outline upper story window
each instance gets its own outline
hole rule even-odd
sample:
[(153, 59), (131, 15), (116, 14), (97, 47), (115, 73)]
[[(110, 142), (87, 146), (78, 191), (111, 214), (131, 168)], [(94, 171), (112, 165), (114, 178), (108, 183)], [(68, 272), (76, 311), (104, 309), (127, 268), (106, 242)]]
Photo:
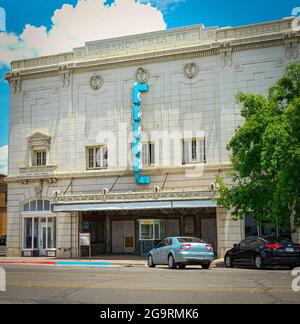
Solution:
[(46, 166), (47, 164), (47, 154), (46, 150), (42, 150), (44, 151), (34, 151), (33, 154), (33, 166)]
[(24, 205), (23, 211), (26, 212), (50, 212), (51, 210), (50, 200), (34, 200), (24, 204)]
[(183, 164), (204, 163), (206, 163), (206, 142), (205, 138), (200, 139), (198, 138), (195, 138), (191, 139), (184, 139), (183, 142)]
[(31, 136), (27, 139), (28, 143), (29, 157), (29, 166), (45, 166), (49, 165), (50, 145), (51, 137), (45, 134), (38, 132)]
[(142, 165), (145, 166), (151, 166), (155, 165), (155, 144), (153, 143), (144, 143), (142, 146)]
[(99, 169), (107, 168), (108, 166), (108, 151), (106, 146), (104, 145), (100, 145), (102, 146), (87, 147), (86, 150), (86, 154), (87, 168), (88, 170)]

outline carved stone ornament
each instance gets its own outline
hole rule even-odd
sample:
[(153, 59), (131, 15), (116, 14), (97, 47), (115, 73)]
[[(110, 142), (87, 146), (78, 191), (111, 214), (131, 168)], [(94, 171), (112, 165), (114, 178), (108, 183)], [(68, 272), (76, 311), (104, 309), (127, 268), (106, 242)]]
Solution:
[(299, 54), (298, 47), (298, 41), (296, 40), (289, 40), (285, 41), (285, 55), (288, 60), (292, 59), (297, 59)]
[(72, 71), (67, 68), (69, 67), (65, 64), (60, 64), (58, 67), (59, 72), (60, 76), (61, 87), (64, 88), (64, 87), (67, 88), (70, 86), (71, 82), (71, 77)]
[(184, 69), (184, 73), (187, 78), (192, 79), (196, 77), (199, 73), (199, 66), (197, 64), (193, 63), (189, 63), (185, 65)]
[(139, 68), (138, 69), (136, 73), (136, 78), (137, 82), (141, 83), (142, 84), (147, 83), (149, 80), (150, 76), (148, 71), (141, 67)]
[(220, 51), (220, 55), (221, 65), (224, 69), (227, 65), (227, 67), (231, 67), (233, 64), (232, 52), (233, 52), (232, 48), (228, 48), (226, 49), (221, 49)]
[(103, 79), (100, 75), (96, 74), (93, 74), (91, 78), (90, 79), (90, 85), (93, 90), (98, 90), (102, 87), (103, 83)]
[(11, 80), (11, 84), (12, 90), (14, 94), (21, 93), (22, 87), (22, 79), (19, 72), (15, 72), (14, 71), (13, 76)]
[(43, 183), (42, 180), (37, 180), (35, 181), (34, 181), (33, 185), (35, 193), (36, 198), (41, 198), (42, 192)]

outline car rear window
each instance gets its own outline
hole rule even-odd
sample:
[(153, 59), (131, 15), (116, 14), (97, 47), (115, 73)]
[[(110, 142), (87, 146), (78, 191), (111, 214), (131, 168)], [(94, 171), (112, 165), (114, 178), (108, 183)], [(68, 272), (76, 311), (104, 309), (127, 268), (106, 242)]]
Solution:
[(199, 239), (195, 238), (177, 238), (178, 242), (181, 243), (205, 243), (205, 242)]
[(286, 238), (278, 237), (272, 237), (265, 239), (270, 243), (272, 244), (277, 243), (292, 243), (292, 241)]

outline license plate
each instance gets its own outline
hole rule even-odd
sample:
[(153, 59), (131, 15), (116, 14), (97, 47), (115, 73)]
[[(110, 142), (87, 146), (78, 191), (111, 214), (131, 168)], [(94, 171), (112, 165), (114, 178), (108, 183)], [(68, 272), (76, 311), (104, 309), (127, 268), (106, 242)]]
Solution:
[(292, 248), (286, 248), (286, 252), (294, 252), (294, 249)]

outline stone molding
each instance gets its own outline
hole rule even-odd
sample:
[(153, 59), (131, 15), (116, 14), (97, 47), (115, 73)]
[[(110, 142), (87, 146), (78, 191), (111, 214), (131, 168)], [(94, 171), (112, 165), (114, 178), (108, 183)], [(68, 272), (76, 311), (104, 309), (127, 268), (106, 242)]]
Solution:
[[(86, 179), (98, 177), (133, 177), (133, 173), (131, 169), (124, 168), (120, 169), (113, 169), (97, 170), (74, 173), (57, 172), (57, 166), (50, 166), (44, 167), (20, 167), (20, 175), (14, 175), (6, 177), (5, 180), (6, 183), (13, 183), (23, 181), (30, 181), (35, 180), (39, 178), (47, 180), (50, 179), (55, 179), (55, 181), (61, 180), (72, 179)], [(177, 175), (181, 175), (186, 173), (188, 171), (190, 175), (194, 167), (185, 166), (180, 167), (154, 167), (144, 168), (143, 170), (146, 175), (153, 176)], [(232, 171), (232, 167), (230, 163), (224, 163), (220, 164), (205, 165), (203, 173), (216, 173), (228, 171)], [(195, 176), (197, 176), (197, 170), (195, 170)], [(29, 171), (33, 170), (33, 172)]]
[[(57, 65), (61, 66), (75, 72), (91, 72), (95, 68), (104, 70), (130, 66), (143, 65), (152, 63), (184, 59), (191, 59), (197, 57), (215, 55), (221, 54), (221, 61), (225, 62), (225, 66), (232, 65), (231, 60), (230, 52), (277, 46), (287, 46), (284, 41), (294, 39), (294, 44), (299, 42), (300, 32), (292, 32), (292, 22), (294, 18), (292, 17), (278, 21), (235, 28), (221, 28), (203, 29), (203, 26), (197, 26), (190, 28), (185, 28), (177, 29), (178, 32), (184, 32), (190, 30), (194, 33), (198, 30), (200, 39), (196, 41), (190, 42), (182, 40), (170, 48), (166, 48), (162, 50), (157, 50), (157, 46), (153, 49), (138, 53), (134, 52), (130, 53), (125, 52), (120, 55), (113, 55), (106, 57), (100, 57), (96, 55), (88, 56), (84, 56), (79, 59), (75, 54), (79, 50), (74, 48), (74, 52), (67, 53), (54, 56), (50, 56), (33, 59), (16, 61), (12, 63), (12, 67), (13, 73), (6, 73), (6, 79), (11, 80), (15, 71), (27, 79), (36, 77), (35, 74), (47, 74), (57, 75)], [(152, 34), (161, 36), (174, 31), (165, 31), (163, 32), (153, 33), (142, 35), (149, 38)], [(126, 40), (142, 36), (139, 35), (116, 39), (109, 40), (110, 42), (118, 40)], [(88, 43), (81, 49), (103, 43), (97, 41)], [(295, 56), (295, 49), (292, 49), (292, 56)], [(228, 50), (224, 52), (224, 44), (225, 44)], [(201, 39), (202, 35), (205, 39)]]
[(56, 191), (51, 200), (56, 204), (97, 203), (114, 203), (135, 202), (158, 201), (166, 201), (173, 200), (171, 201), (194, 200), (207, 200), (216, 199), (220, 196), (218, 191), (196, 191), (192, 190), (190, 191), (171, 191), (143, 192), (121, 193), (107, 193), (83, 194), (63, 195), (57, 192)]
[(20, 175), (23, 176), (25, 175), (30, 177), (30, 176), (39, 174), (40, 175), (54, 175), (57, 167), (56, 165), (51, 165), (49, 166), (29, 166), (21, 167), (20, 170)]

